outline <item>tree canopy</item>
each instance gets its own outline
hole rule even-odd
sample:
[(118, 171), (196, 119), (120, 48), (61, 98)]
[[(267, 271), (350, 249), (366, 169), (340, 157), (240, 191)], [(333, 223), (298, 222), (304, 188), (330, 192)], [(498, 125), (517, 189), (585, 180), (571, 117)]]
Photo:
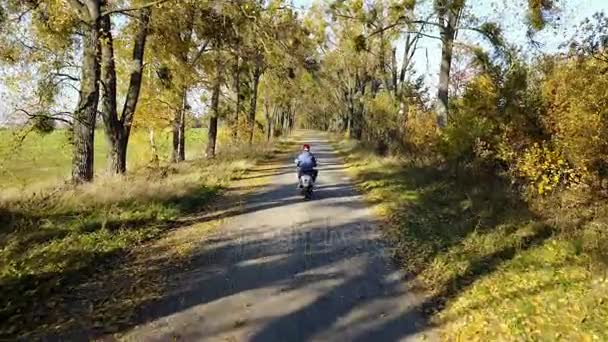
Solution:
[[(118, 174), (125, 173), (130, 130), (149, 130), (152, 146), (155, 134), (171, 134), (173, 145), (170, 161), (184, 161), (189, 127), (202, 126), (208, 130), (206, 156), (213, 159), (220, 146), (271, 139), (297, 126), (349, 132), (350, 137), (376, 142), (379, 151), (406, 150), (435, 135), (442, 135), (449, 147), (464, 153), (479, 136), (470, 133), (449, 142), (444, 138), (464, 127), (477, 127), (490, 137), (507, 125), (521, 125), (523, 120), (534, 127), (520, 127), (515, 131), (540, 132), (553, 108), (541, 90), (557, 71), (566, 72), (569, 61), (563, 59), (564, 54), (546, 53), (533, 60), (504, 36), (504, 23), (488, 21), (476, 15), (473, 2), (450, 0), (419, 1), (405, 0), (315, 2), (305, 11), (286, 0), (226, 1), (127, 0), (115, 2), (100, 0), (4, 0), (0, 2), (1, 62), (8, 71), (4, 85), (28, 83), (37, 85), (14, 109), (31, 130), (47, 131), (66, 125), (72, 133), (73, 155), (73, 179), (78, 182), (92, 180), (94, 128), (101, 127), (110, 147), (108, 171)], [(568, 52), (590, 67), (600, 67), (606, 59), (606, 15), (599, 13), (579, 25), (573, 38), (561, 42)], [(524, 0), (513, 5), (527, 8), (524, 14), (531, 35), (544, 29), (545, 24), (559, 25), (560, 1)], [(421, 57), (421, 41), (434, 40), (442, 46), (437, 75), (424, 74), (415, 68)], [(478, 44), (459, 38), (476, 34)], [(529, 137), (530, 143), (547, 136)], [(477, 94), (487, 92), (481, 103)]]

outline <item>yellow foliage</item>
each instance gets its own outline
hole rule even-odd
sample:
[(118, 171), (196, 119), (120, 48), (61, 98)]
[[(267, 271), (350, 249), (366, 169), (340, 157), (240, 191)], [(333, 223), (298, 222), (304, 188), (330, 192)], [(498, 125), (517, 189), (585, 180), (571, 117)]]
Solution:
[(496, 106), (499, 94), (497, 87), (492, 79), (486, 74), (481, 74), (477, 76), (468, 84), (460, 106), (474, 112), (476, 112), (481, 116), (492, 116), (496, 111)]
[(520, 158), (514, 160), (515, 164), (512, 167), (516, 175), (526, 180), (538, 194), (542, 195), (553, 190), (559, 185), (569, 186), (578, 183), (580, 179), (579, 173), (573, 168), (568, 163), (560, 152), (547, 146), (547, 144), (540, 145), (536, 143), (524, 151)]
[(432, 154), (437, 144), (439, 134), (437, 129), (436, 118), (431, 113), (425, 112), (414, 106), (410, 106), (407, 115), (407, 120), (405, 124), (405, 141), (411, 152), (425, 156)]
[(591, 59), (585, 61), (565, 63), (555, 68), (544, 85), (543, 90), (548, 106), (548, 111), (545, 123), (552, 136), (552, 140), (559, 149), (563, 151), (565, 157), (578, 169), (585, 171), (585, 176), (605, 176), (608, 169), (608, 126), (606, 109), (608, 105), (608, 76), (602, 73), (603, 67), (600, 63)]

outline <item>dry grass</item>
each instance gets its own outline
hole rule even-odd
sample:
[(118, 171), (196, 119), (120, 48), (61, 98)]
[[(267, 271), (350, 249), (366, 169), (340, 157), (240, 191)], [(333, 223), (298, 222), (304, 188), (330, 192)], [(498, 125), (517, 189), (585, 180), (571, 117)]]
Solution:
[(528, 340), (601, 341), (608, 340), (608, 278), (604, 248), (597, 244), (608, 237), (606, 202), (598, 202), (566, 206), (574, 200), (547, 198), (542, 203), (525, 201), (498, 179), (464, 172), (457, 174), (432, 165), (415, 165), (406, 159), (377, 157), (354, 141), (342, 141), (337, 144), (347, 160), (350, 172), (387, 222), (386, 233), (395, 246), (395, 257), (428, 289), (429, 299), (420, 309), (430, 314), (436, 324), (440, 325), (445, 340), (455, 341)]

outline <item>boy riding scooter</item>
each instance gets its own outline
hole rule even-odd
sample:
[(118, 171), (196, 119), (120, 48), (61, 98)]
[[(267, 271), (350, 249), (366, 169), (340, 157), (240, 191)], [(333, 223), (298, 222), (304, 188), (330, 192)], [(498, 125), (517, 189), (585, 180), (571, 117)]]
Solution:
[(295, 160), (296, 165), (298, 169), (298, 188), (302, 187), (300, 179), (303, 174), (307, 174), (311, 176), (315, 183), (319, 171), (314, 168), (317, 167), (317, 162), (314, 156), (310, 151), (310, 145), (304, 144), (302, 148), (302, 152), (300, 154)]

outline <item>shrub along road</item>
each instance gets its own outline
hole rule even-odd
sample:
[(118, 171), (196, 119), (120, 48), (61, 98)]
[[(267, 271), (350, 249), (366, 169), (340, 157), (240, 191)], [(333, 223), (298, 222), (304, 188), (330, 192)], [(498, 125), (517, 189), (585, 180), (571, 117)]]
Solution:
[(211, 218), (228, 218), (221, 229), (216, 230), (206, 238), (189, 265), (172, 276), (169, 294), (146, 309), (142, 323), (122, 336), (127, 340), (162, 340), (293, 341), (316, 340), (383, 341), (416, 340), (431, 337), (418, 310), (423, 298), (412, 291), (411, 285), (391, 262), (387, 248), (382, 242), (374, 214), (345, 173), (343, 163), (329, 143), (313, 133), (306, 132), (296, 137), (297, 141), (310, 143), (320, 163), (320, 174), (314, 201), (304, 201), (295, 189), (295, 171), (290, 159), (281, 164), (261, 167), (259, 171), (243, 177), (262, 177), (272, 175), (269, 184), (254, 192), (242, 206), (228, 209)]

